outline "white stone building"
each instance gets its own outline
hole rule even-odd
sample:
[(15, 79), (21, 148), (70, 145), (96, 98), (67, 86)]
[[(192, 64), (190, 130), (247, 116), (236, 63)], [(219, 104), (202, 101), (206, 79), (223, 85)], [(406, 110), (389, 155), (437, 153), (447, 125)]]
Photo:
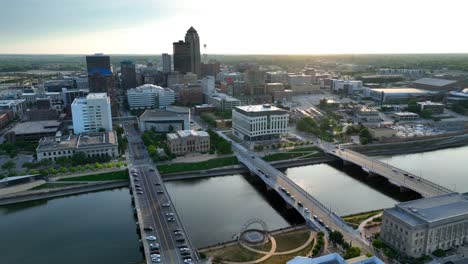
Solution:
[(110, 99), (106, 93), (89, 93), (86, 98), (76, 98), (73, 102), (71, 106), (72, 111), (73, 129), (75, 134), (84, 133), (94, 132), (98, 132), (101, 128), (107, 131), (112, 131), (112, 125), (111, 108)]
[(130, 109), (135, 109), (160, 108), (167, 107), (175, 102), (175, 94), (173, 90), (168, 88), (164, 88), (156, 85), (150, 84), (146, 84), (139, 87), (127, 90), (127, 98), (129, 105)]
[(252, 105), (235, 107), (232, 111), (232, 130), (234, 135), (240, 139), (252, 143), (259, 143), (267, 141), (279, 141), (281, 135), (288, 132), (288, 127), (289, 115), (286, 110), (266, 104), (264, 105)]
[(186, 130), (181, 130), (174, 133), (167, 133), (167, 139), (169, 148), (173, 154), (178, 155), (184, 155), (188, 153), (204, 153), (209, 152), (210, 148), (210, 138), (208, 133), (204, 131)]

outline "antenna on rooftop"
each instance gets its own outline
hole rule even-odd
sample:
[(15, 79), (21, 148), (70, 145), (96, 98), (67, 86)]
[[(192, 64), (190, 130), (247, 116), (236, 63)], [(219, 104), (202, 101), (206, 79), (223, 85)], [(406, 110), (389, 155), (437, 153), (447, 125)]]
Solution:
[(207, 44), (204, 44), (203, 47), (204, 49), (203, 60), (205, 64), (208, 62), (207, 59)]

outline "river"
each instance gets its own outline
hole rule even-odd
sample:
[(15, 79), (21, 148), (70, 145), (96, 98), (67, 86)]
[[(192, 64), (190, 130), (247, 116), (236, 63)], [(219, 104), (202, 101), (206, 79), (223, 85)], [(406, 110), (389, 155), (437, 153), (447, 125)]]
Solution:
[(138, 239), (128, 188), (121, 188), (52, 199), (29, 202), (5, 206), (0, 206), (0, 263), (11, 264), (35, 264), (39, 263), (56, 264), (82, 264), (124, 263), (128, 264), (138, 263), (143, 259), (139, 249)]
[[(104, 263), (137, 263), (142, 257), (138, 248), (138, 242), (128, 189), (123, 188), (47, 200), (0, 207), (0, 247), (2, 251), (0, 263)], [(240, 230), (245, 222), (252, 218), (264, 219), (270, 230), (289, 226), (302, 221), (293, 211), (288, 211), (277, 194), (264, 192), (262, 185), (254, 182), (255, 176), (245, 175), (232, 175), (227, 176), (166, 182), (167, 188), (191, 240), (197, 248), (229, 240)], [(343, 215), (376, 209), (391, 207), (398, 202), (409, 198), (388, 184), (383, 187), (381, 179), (370, 179), (357, 166), (344, 167), (339, 163), (297, 167), (285, 170), (286, 175), (337, 213)], [(378, 158), (384, 161), (458, 191), (468, 191), (467, 163), (468, 147), (461, 147), (421, 153)]]

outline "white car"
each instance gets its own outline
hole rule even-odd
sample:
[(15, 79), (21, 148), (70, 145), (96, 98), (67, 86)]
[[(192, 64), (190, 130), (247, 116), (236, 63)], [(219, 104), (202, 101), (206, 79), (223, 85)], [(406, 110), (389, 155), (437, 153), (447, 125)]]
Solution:
[(172, 213), (167, 213), (164, 215), (169, 216), (174, 216), (174, 214)]
[(160, 254), (151, 254), (151, 256), (150, 254), (151, 258), (160, 258)]
[(156, 237), (154, 236), (148, 236), (147, 235), (146, 240), (151, 241), (156, 241)]

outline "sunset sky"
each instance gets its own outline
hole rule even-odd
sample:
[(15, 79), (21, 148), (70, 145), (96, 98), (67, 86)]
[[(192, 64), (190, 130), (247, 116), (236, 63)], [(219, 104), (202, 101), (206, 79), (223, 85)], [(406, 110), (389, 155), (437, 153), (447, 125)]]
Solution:
[(0, 0), (0, 53), (11, 53), (86, 54), (100, 52), (111, 54), (147, 54), (172, 53), (172, 42), (183, 38), (187, 29), (192, 26), (198, 31), (202, 44), (208, 44), (207, 52), (213, 54), (308, 54), (343, 53), (468, 53), (468, 41), (466, 13), (468, 9), (468, 1), (460, 0), (437, 1), (433, 0), (291, 0), (287, 1), (267, 0), (128, 0), (14, 0)]

